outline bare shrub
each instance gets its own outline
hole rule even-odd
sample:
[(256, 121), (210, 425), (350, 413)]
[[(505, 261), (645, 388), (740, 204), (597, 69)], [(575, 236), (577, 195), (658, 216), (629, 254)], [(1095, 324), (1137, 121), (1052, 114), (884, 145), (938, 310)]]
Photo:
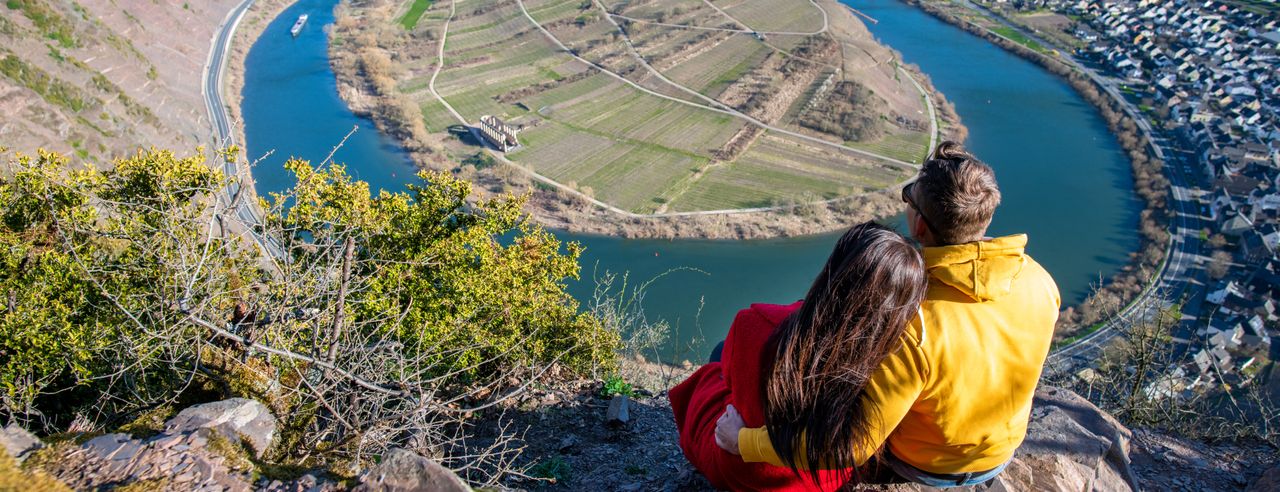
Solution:
[[(1172, 331), (1182, 318), (1179, 305), (1168, 306), (1160, 295), (1144, 297), (1116, 326), (1120, 333), (1104, 349), (1093, 368), (1049, 378), (1050, 384), (1069, 388), (1111, 413), (1127, 425), (1156, 428), (1193, 438), (1207, 440), (1253, 438), (1280, 445), (1280, 411), (1266, 393), (1265, 377), (1257, 376), (1238, 384), (1228, 385), (1223, 383), (1227, 376), (1213, 364), (1208, 374), (1199, 374), (1189, 354), (1179, 355), (1175, 352)], [(1109, 307), (1103, 316), (1110, 320), (1122, 314), (1118, 308)]]

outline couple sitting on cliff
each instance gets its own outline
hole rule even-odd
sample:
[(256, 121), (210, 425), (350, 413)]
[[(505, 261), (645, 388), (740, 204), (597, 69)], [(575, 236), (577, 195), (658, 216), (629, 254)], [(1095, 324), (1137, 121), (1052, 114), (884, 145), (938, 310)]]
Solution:
[(1034, 390), (1050, 345), (1060, 303), (1057, 287), (1048, 273), (1025, 253), (1026, 235), (984, 238), (1000, 196), (992, 170), (954, 143), (944, 141), (922, 167), (916, 180), (901, 189), (910, 233), (923, 247), (920, 251), (898, 233), (873, 223), (860, 224), (844, 234), (803, 300), (791, 305), (756, 304), (738, 313), (727, 336), (706, 365), (669, 392), (685, 456), (718, 488), (741, 490), (835, 490), (848, 483), (909, 481), (936, 487), (975, 485), (991, 480), (1005, 468), (1025, 436)]

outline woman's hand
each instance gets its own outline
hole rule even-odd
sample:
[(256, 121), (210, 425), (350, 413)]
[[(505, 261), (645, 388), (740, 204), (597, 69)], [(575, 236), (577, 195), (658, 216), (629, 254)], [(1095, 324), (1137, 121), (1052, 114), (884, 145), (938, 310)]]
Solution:
[(725, 413), (718, 419), (715, 434), (717, 445), (726, 451), (735, 455), (740, 455), (738, 436), (740, 430), (745, 427), (745, 423), (732, 404), (728, 404)]

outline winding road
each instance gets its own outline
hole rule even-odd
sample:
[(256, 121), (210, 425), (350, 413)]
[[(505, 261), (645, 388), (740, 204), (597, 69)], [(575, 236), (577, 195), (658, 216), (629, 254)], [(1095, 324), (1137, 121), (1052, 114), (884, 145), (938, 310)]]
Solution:
[[(229, 12), (215, 33), (207, 62), (204, 67), (202, 91), (212, 127), (213, 140), (217, 149), (225, 149), (236, 144), (233, 131), (222, 92), (222, 78), (226, 70), (227, 56), (235, 30), (255, 0), (244, 0)], [(235, 210), (235, 214), (250, 237), (276, 260), (285, 258), (284, 250), (275, 238), (264, 236), (257, 231), (257, 226), (263, 222), (253, 203), (252, 180), (247, 171), (241, 169), (240, 160), (233, 156), (224, 160), (224, 171), (227, 176), (240, 176), (240, 180), (233, 180), (226, 188), (225, 204)]]

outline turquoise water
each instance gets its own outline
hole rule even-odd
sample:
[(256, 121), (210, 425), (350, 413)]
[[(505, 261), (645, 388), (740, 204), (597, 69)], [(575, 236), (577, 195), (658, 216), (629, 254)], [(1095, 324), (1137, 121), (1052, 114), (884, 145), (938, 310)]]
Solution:
[[(1005, 197), (992, 228), (991, 234), (1030, 233), (1030, 252), (1057, 278), (1065, 303), (1079, 302), (1093, 283), (1117, 270), (1138, 245), (1135, 229), (1141, 204), (1134, 197), (1126, 158), (1098, 115), (1062, 82), (1032, 64), (895, 0), (849, 2), (881, 22), (868, 28), (883, 41), (902, 53), (906, 62), (918, 64), (953, 103), (971, 133), (966, 145), (995, 168)], [(301, 0), (276, 19), (248, 54), (243, 106), (248, 152), (255, 157), (274, 150), (254, 171), (259, 193), (283, 190), (291, 179), (280, 167), (289, 155), (320, 162), (353, 126), (359, 129), (334, 156), (353, 174), (379, 188), (398, 190), (413, 177), (412, 168), (393, 143), (376, 132), (370, 123), (351, 114), (336, 94), (334, 77), (327, 62), (324, 27), (331, 23), (334, 0)], [(836, 234), (772, 240), (738, 241), (676, 240), (632, 240), (561, 233), (563, 239), (584, 243), (583, 280), (569, 286), (580, 299), (591, 293), (593, 275), (606, 271), (629, 272), (633, 283), (668, 273), (650, 286), (644, 304), (650, 319), (667, 319), (678, 333), (668, 356), (698, 358), (702, 340), (722, 339), (736, 311), (754, 302), (789, 302), (801, 297), (833, 246)], [(311, 15), (305, 31), (295, 40), (287, 30), (302, 12)]]
[[(246, 140), (245, 145), (251, 160), (272, 152), (254, 168), (253, 177), (259, 194), (283, 190), (292, 185), (293, 176), (284, 171), (282, 166), (289, 157), (298, 157), (318, 163), (324, 160), (352, 129), (357, 130), (334, 155), (333, 162), (346, 163), (348, 172), (370, 183), (373, 188), (402, 189), (407, 179), (414, 179), (416, 171), (394, 141), (379, 134), (370, 120), (355, 117), (338, 96), (335, 77), (330, 67), (327, 52), (327, 27), (335, 20), (332, 11), (335, 0), (301, 0), (286, 10), (270, 24), (246, 57), (246, 81), (242, 104)], [(297, 38), (290, 36), (290, 29), (298, 15), (309, 14), (308, 21)]]

